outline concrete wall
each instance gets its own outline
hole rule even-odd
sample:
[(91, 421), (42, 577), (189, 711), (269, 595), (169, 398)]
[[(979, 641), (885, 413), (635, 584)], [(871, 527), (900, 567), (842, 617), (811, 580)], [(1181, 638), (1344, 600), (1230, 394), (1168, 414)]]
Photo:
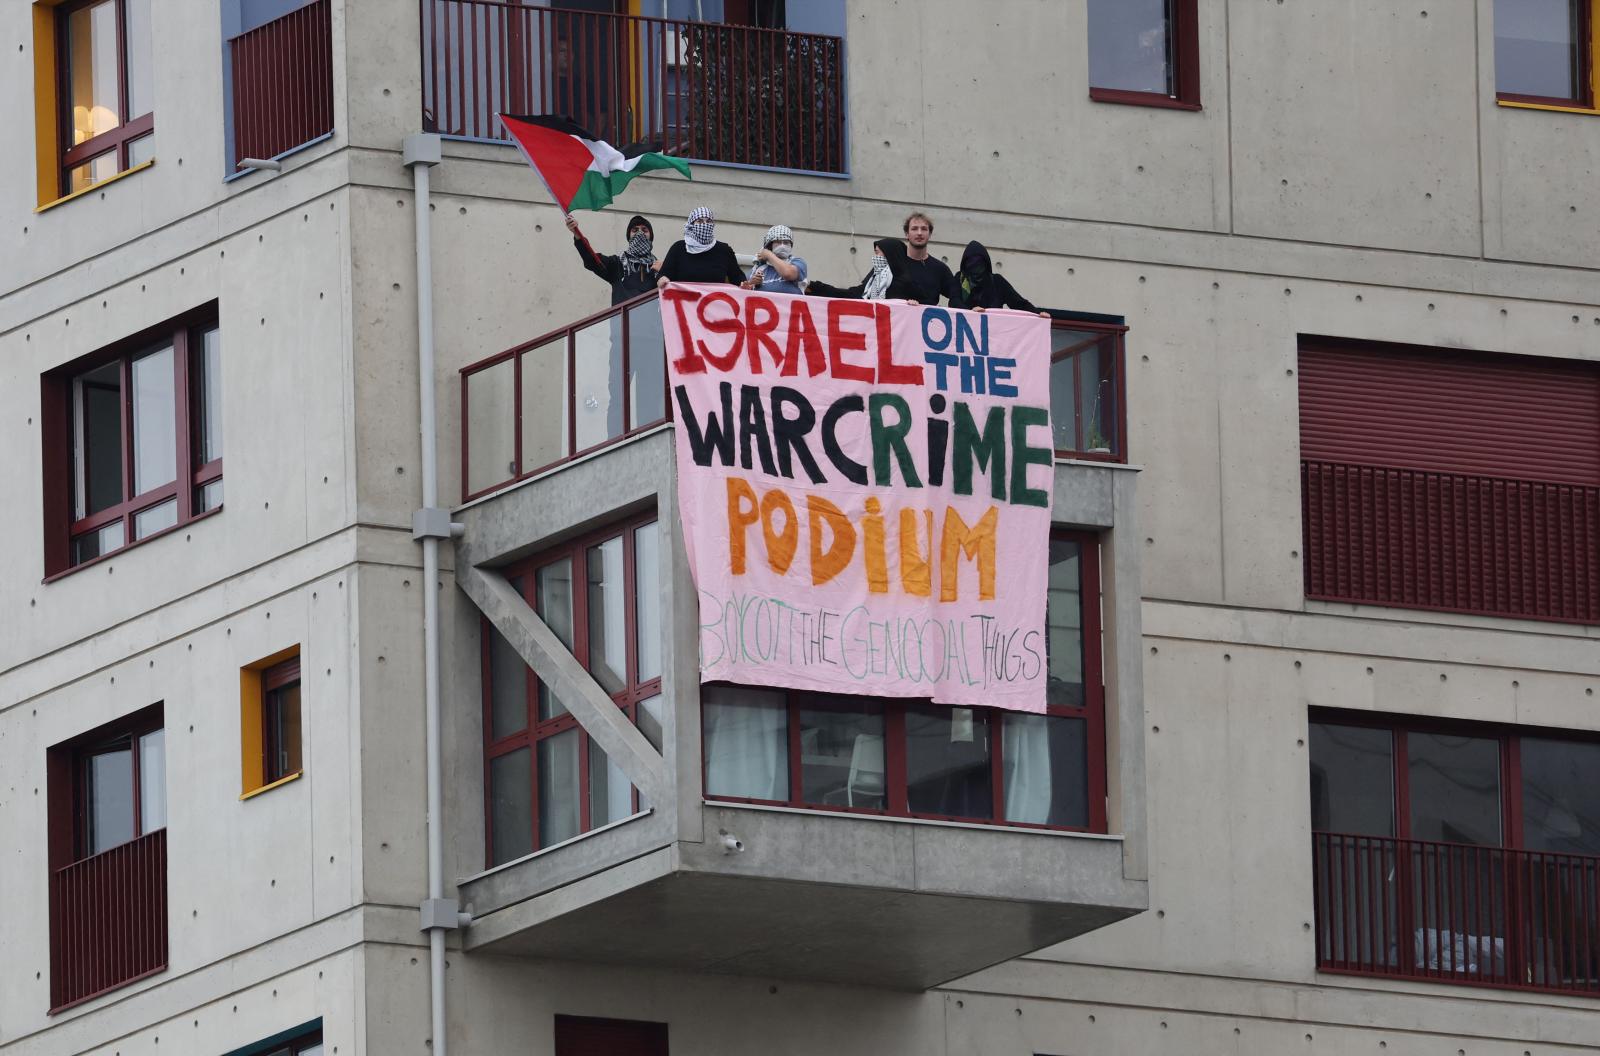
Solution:
[[(747, 251), (771, 222), (789, 222), (816, 278), (855, 282), (872, 242), (920, 204), (936, 214), (938, 253), (954, 259), (969, 237), (991, 244), (1001, 271), (1036, 302), (1127, 317), (1130, 446), (1139, 474), (1151, 913), (923, 997), (531, 962), (451, 954), (452, 1040), (463, 1053), (547, 1052), (555, 1012), (668, 1019), (676, 1051), (879, 1053), (1494, 1053), (1591, 1051), (1600, 1032), (1591, 1001), (1317, 976), (1311, 950), (1305, 709), (1320, 704), (1598, 730), (1596, 629), (1306, 603), (1300, 586), (1295, 347), (1304, 332), (1600, 361), (1600, 226), (1594, 217), (1600, 118), (1495, 106), (1491, 0), (1409, 5), (1201, 0), (1202, 111), (1195, 114), (1089, 102), (1083, 0), (852, 0), (848, 7), (851, 179), (711, 169), (638, 181), (618, 208), (580, 218), (598, 248), (615, 250), (629, 212), (655, 217), (663, 251), (693, 204), (714, 204), (722, 238)], [(157, 63), (158, 164), (59, 208), (35, 215), (29, 7), (0, 10), (1, 80), (16, 114), (0, 135), (0, 486), (11, 499), (0, 578), (0, 895), (0, 1052), (221, 1052), (320, 1014), (344, 1053), (423, 1053), (426, 971), (414, 925), (424, 859), (417, 549), (405, 531), (418, 494), (411, 181), (399, 163), (400, 138), (418, 128), (417, 21), (411, 3), (347, 0), (334, 4), (336, 133), (278, 174), (223, 183), (219, 15), (201, 0), (161, 0), (154, 16), (163, 51), (193, 61)], [(38, 374), (211, 298), (221, 302), (228, 504), (221, 515), (49, 585), (42, 584)], [(42, 775), (47, 745), (159, 699), (167, 703), (173, 872), (172, 971), (51, 1021), (46, 1017)], [(545, 193), (510, 147), (450, 143), (434, 181), (442, 495), (459, 496), (458, 368), (605, 306), (606, 288), (582, 271)], [(288, 640), (303, 635), (319, 737), (305, 781), (238, 803), (236, 669)], [(444, 575), (450, 876), (470, 875), (482, 860), (477, 623)]]

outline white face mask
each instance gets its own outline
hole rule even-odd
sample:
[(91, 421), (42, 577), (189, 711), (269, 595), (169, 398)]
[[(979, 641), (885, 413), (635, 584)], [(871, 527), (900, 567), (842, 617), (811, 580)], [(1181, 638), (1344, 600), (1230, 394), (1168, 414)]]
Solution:
[(790, 259), (793, 253), (793, 248), (789, 243), (777, 242), (770, 247), (772, 253), (782, 260), (786, 260)]

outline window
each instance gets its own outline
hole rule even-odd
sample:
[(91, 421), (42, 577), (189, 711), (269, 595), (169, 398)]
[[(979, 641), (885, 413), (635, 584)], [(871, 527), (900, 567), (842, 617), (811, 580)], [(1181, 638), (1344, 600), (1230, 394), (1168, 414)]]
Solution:
[(222, 500), (222, 437), (219, 332), (214, 308), (164, 324), (44, 376), (42, 390), (45, 465), (46, 573), (51, 576), (164, 532), (220, 507)]
[(40, 144), (40, 205), (83, 190), (154, 158), (152, 0), (72, 0), (56, 5), (44, 3), (35, 5), (35, 36)]
[(1106, 830), (1105, 746), (1097, 540), (1087, 533), (1057, 531), (1051, 538), (1047, 614), (1047, 712), (1040, 714), (930, 705), (905, 701), (721, 685), (706, 685), (702, 699), (705, 789), (707, 797), (810, 808), (1098, 831)]
[(293, 646), (249, 665), (241, 670), (241, 748), (242, 800), (298, 778), (302, 772), (301, 660), (298, 646)]
[[(644, 806), (637, 791), (551, 691), (543, 684), (485, 619), (483, 623), (483, 665), (487, 819), (489, 864), (500, 864), (634, 814)], [(661, 748), (661, 617), (658, 578), (660, 537), (653, 513), (545, 553), (509, 571), (508, 579), (625, 714), (657, 748)]]
[(1600, 31), (1596, 0), (1494, 0), (1496, 90), (1500, 102), (1575, 109), (1593, 109), (1596, 105), (1595, 37)]
[(48, 849), (51, 874), (51, 1010), (60, 1009), (165, 968), (167, 959), (165, 874), (167, 803), (163, 710), (158, 704), (50, 749), (48, 757), (49, 825)]
[(663, 1023), (556, 1015), (554, 1029), (554, 1056), (668, 1056), (668, 1026)]
[[(1056, 456), (1099, 461), (1125, 461), (1127, 448), (1122, 381), (1127, 327), (1118, 322), (1089, 321), (1088, 313), (1066, 313), (1073, 317), (1054, 319), (1051, 331), (1052, 351), (1050, 375), (1051, 418)], [(1114, 317), (1093, 316), (1093, 320), (1106, 320)]]
[(1315, 712), (1309, 730), (1319, 966), (1325, 970), (1600, 993), (1600, 789), (1591, 776), (1600, 770), (1600, 740), (1590, 735), (1466, 723)]
[(1313, 599), (1581, 623), (1600, 623), (1600, 435), (1592, 425), (1600, 416), (1600, 371), (1593, 363), (1301, 337), (1298, 375), (1306, 595)]
[(1201, 109), (1200, 96), (1197, 0), (1088, 0), (1088, 42), (1090, 95), (1093, 100), (1194, 110)]

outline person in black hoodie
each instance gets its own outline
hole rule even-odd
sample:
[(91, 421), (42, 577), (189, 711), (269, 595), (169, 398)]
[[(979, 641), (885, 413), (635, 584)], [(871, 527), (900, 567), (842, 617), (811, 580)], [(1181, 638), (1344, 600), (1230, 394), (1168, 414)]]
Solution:
[(909, 275), (908, 256), (905, 244), (898, 239), (884, 238), (873, 242), (874, 252), (871, 269), (859, 284), (842, 289), (819, 281), (813, 281), (805, 288), (808, 296), (851, 299), (871, 299), (918, 300), (918, 291), (915, 283)]
[(1018, 293), (1005, 277), (993, 273), (990, 257), (986, 249), (976, 240), (969, 243), (962, 257), (959, 271), (956, 275), (956, 297), (950, 301), (953, 307), (977, 310), (996, 308), (1008, 308), (1033, 312), (1048, 318), (1050, 313), (1041, 310)]
[(655, 288), (659, 263), (653, 256), (653, 227), (647, 219), (638, 215), (631, 217), (627, 226), (629, 243), (622, 255), (614, 256), (597, 253), (582, 233), (574, 217), (569, 214), (565, 217), (566, 228), (573, 234), (575, 247), (586, 269), (612, 286), (611, 304), (616, 305)]
[(745, 276), (731, 247), (724, 242), (716, 241), (714, 215), (709, 208), (702, 206), (691, 211), (685, 225), (685, 238), (672, 245), (659, 271), (658, 286), (665, 286), (669, 281), (699, 283), (730, 283), (736, 286), (744, 282)]

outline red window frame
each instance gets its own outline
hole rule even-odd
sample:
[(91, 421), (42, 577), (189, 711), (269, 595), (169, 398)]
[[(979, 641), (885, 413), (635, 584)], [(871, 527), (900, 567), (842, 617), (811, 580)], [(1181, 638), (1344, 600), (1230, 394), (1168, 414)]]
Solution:
[[(909, 807), (906, 717), (909, 711), (922, 709), (947, 710), (920, 699), (848, 697), (762, 687), (763, 691), (782, 693), (786, 703), (786, 744), (788, 755), (789, 797), (781, 801), (706, 794), (706, 800), (823, 811), (1061, 831), (1104, 833), (1108, 830), (1103, 627), (1100, 606), (1099, 536), (1093, 532), (1055, 529), (1051, 538), (1072, 541), (1079, 544), (1084, 703), (1078, 706), (1049, 705), (1043, 714), (1084, 720), (1088, 825), (1067, 826), (1005, 820), (1003, 726), (1006, 716), (1018, 713), (995, 708), (972, 709), (986, 718), (991, 789), (991, 818), (913, 812)], [(878, 809), (813, 803), (802, 799), (800, 710), (879, 711), (884, 717), (884, 749), (886, 808)], [(706, 737), (702, 736), (702, 789), (707, 787)]]
[[(1128, 457), (1126, 381), (1126, 336), (1129, 328), (1125, 324), (1079, 320), (1070, 318), (1054, 318), (1051, 325), (1052, 334), (1063, 330), (1090, 335), (1087, 339), (1051, 353), (1051, 372), (1069, 368), (1074, 371), (1073, 393), (1078, 396), (1072, 411), (1074, 437), (1080, 442), (1071, 448), (1055, 448), (1056, 457), (1091, 461), (1126, 462)], [(1109, 388), (1115, 419), (1114, 435), (1102, 438), (1111, 444), (1109, 450), (1094, 450), (1090, 424), (1083, 421), (1082, 402), (1081, 354), (1092, 346), (1100, 346), (1102, 359), (1102, 388)], [(1056, 428), (1056, 410), (1052, 401), (1052, 429)]]
[[(55, 37), (57, 58), (60, 140), (62, 151), (60, 162), (60, 194), (71, 193), (70, 176), (71, 170), (110, 150), (117, 151), (118, 173), (130, 168), (130, 144), (154, 131), (154, 111), (129, 117), (129, 79), (126, 25), (127, 21), (126, 0), (70, 0), (57, 8)], [(73, 137), (68, 20), (72, 13), (95, 5), (101, 2), (115, 3), (116, 8), (117, 40), (119, 125), (74, 146), (70, 146)], [(153, 54), (145, 59), (154, 67), (155, 58)]]
[[(222, 504), (203, 511), (196, 511), (198, 490), (223, 478), (222, 457), (198, 465), (200, 406), (206, 395), (200, 388), (205, 333), (220, 331), (216, 302), (143, 331), (41, 376), (41, 402), (45, 535), (45, 582), (119, 554), (131, 547), (179, 529), (203, 517), (220, 512)], [(75, 518), (74, 499), (75, 486), (73, 382), (77, 377), (112, 363), (120, 363), (122, 455), (122, 502), (80, 518)], [(178, 473), (173, 481), (132, 496), (134, 451), (131, 370), (134, 361), (169, 344), (173, 347), (174, 393), (185, 397), (174, 400), (174, 432)], [(122, 546), (79, 562), (73, 562), (73, 542), (121, 521), (123, 532)], [(177, 505), (175, 524), (135, 539), (134, 520), (137, 515), (175, 498)]]
[[(1092, 101), (1194, 111), (1202, 110), (1200, 83), (1198, 0), (1170, 0), (1170, 19), (1168, 33), (1168, 45), (1172, 71), (1172, 92), (1163, 93), (1106, 88), (1090, 85), (1089, 94)], [(1089, 40), (1089, 47), (1094, 47), (1094, 40)]]
[[(262, 672), (262, 765), (263, 785), (267, 785), (302, 771), (302, 745), (293, 745), (289, 766), (284, 762), (282, 756), (285, 745), (279, 743), (277, 714), (289, 705), (287, 690), (300, 687), (302, 683), (300, 658), (296, 657), (280, 663)], [(297, 714), (295, 724), (304, 736), (301, 718)], [(301, 700), (294, 703), (295, 710), (300, 710)]]
[(55, 870), (93, 856), (88, 845), (88, 761), (95, 756), (131, 743), (131, 786), (133, 829), (130, 841), (148, 835), (143, 814), (140, 737), (164, 729), (163, 705), (158, 703), (80, 735), (50, 749), (48, 759), (49, 803), (49, 868)]
[(1597, 16), (1596, 0), (1570, 0), (1576, 7), (1576, 21), (1575, 30), (1578, 47), (1578, 69), (1574, 71), (1580, 88), (1575, 97), (1551, 97), (1498, 91), (1498, 73), (1496, 97), (1497, 101), (1579, 109), (1590, 109), (1595, 107), (1593, 68), (1596, 60), (1595, 52), (1594, 21)]
[[(543, 618), (538, 606), (537, 571), (570, 559), (572, 578), (573, 655), (587, 671), (590, 665), (588, 620), (587, 559), (589, 548), (620, 537), (623, 547), (624, 629), (626, 668), (623, 687), (610, 696), (630, 722), (637, 724), (640, 703), (661, 693), (662, 678), (658, 675), (644, 681), (638, 678), (636, 530), (658, 522), (657, 512), (650, 510), (561, 544), (504, 570), (507, 581), (521, 580), (521, 594), (528, 605)], [(546, 847), (539, 830), (539, 788), (538, 749), (541, 742), (575, 729), (578, 733), (578, 799), (580, 815), (579, 834), (591, 831), (590, 735), (570, 712), (540, 721), (538, 713), (539, 679), (525, 664), (526, 717), (522, 729), (495, 740), (493, 733), (492, 623), (482, 618), (480, 658), (483, 690), (484, 804), (487, 865), (495, 865), (491, 765), (493, 760), (524, 748), (529, 751), (529, 809), (532, 848), (536, 851)], [(641, 809), (639, 792), (636, 787), (631, 791), (633, 811)]]
[(1525, 849), (1521, 745), (1523, 739), (1600, 743), (1600, 733), (1412, 716), (1334, 709), (1314, 708), (1309, 710), (1309, 723), (1381, 730), (1392, 734), (1393, 839), (1417, 839), (1412, 834), (1406, 735), (1411, 734), (1440, 734), (1497, 740), (1499, 747), (1499, 774), (1501, 798), (1501, 841), (1497, 846), (1511, 850)]

